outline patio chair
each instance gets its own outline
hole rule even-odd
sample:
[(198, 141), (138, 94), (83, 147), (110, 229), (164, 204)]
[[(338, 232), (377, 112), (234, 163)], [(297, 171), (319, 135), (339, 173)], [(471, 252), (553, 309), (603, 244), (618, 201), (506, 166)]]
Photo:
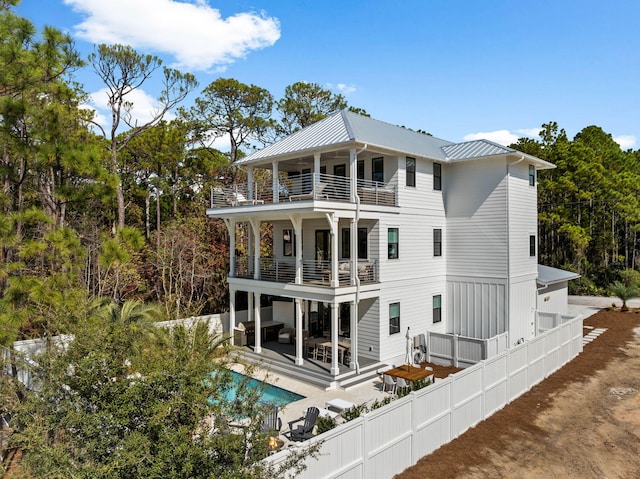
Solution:
[(386, 392), (388, 388), (389, 390), (390, 394), (394, 394), (396, 390), (396, 382), (393, 377), (385, 374), (383, 376), (383, 392)]
[(295, 330), (291, 328), (283, 328), (279, 330), (278, 335), (278, 342), (284, 344), (288, 344), (293, 343), (293, 342), (295, 335)]
[(397, 378), (396, 385), (396, 391), (402, 390), (403, 392), (407, 389), (408, 389), (410, 385), (409, 384), (404, 378)]
[[(319, 409), (316, 407), (311, 407), (307, 409), (305, 416), (293, 421), (289, 422), (290, 438), (293, 441), (303, 441), (309, 439), (313, 436), (313, 430), (316, 424), (317, 418), (319, 414)], [(299, 425), (293, 428), (293, 424), (304, 421), (302, 425)]]
[(273, 406), (265, 415), (261, 429), (261, 432), (268, 432), (266, 433), (278, 432), (281, 430), (282, 424), (282, 420), (278, 416), (278, 406)]
[(291, 195), (289, 198), (290, 201), (297, 200), (302, 200), (317, 199), (321, 198), (328, 199), (328, 195), (323, 194), (323, 190), (327, 187), (327, 183), (318, 182), (320, 183), (316, 183), (314, 189), (308, 193), (303, 194)]

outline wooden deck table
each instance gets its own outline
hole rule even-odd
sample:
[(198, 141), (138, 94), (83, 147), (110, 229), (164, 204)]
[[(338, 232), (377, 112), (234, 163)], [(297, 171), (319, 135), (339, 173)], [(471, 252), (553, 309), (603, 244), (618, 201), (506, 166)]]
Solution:
[(409, 381), (417, 381), (428, 377), (434, 373), (431, 371), (416, 367), (405, 364), (384, 372), (383, 374), (398, 378), (402, 378)]

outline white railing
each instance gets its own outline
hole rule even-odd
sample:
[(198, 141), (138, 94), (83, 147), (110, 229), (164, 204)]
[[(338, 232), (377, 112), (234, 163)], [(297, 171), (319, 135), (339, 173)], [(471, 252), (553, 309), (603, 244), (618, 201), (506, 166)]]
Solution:
[[(311, 200), (316, 201), (351, 202), (351, 178), (318, 173), (310, 173), (286, 178), (279, 178), (277, 184), (277, 198), (279, 202), (287, 202)], [(251, 190), (246, 182), (229, 186), (216, 186), (211, 188), (210, 195), (210, 204), (212, 208), (252, 206), (273, 203), (274, 199), (273, 183), (269, 181), (253, 182)], [(357, 184), (357, 193), (362, 204), (397, 206), (397, 189), (395, 184), (386, 184), (373, 181), (358, 179)]]
[[(491, 415), (530, 389), (580, 353), (582, 349), (582, 316), (577, 316), (533, 339), (487, 360), (482, 361), (445, 379), (439, 379), (432, 385), (396, 400), (357, 419), (341, 425), (309, 441), (321, 443), (318, 459), (307, 458), (307, 469), (298, 478), (350, 478), (385, 479), (397, 474)], [(270, 462), (281, 465), (286, 459), (290, 451), (284, 450), (266, 458)]]
[(541, 333), (554, 328), (563, 323), (570, 320), (571, 316), (558, 313), (553, 313), (536, 311), (535, 321), (536, 321), (535, 329), (537, 334)]

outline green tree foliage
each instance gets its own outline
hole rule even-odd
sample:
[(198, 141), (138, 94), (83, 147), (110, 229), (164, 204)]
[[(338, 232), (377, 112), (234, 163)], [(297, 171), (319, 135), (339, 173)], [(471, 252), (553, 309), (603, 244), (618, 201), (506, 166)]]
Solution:
[(285, 136), (312, 124), (335, 112), (347, 108), (347, 102), (341, 94), (335, 94), (316, 83), (297, 82), (286, 87), (284, 97), (277, 102), (277, 109), (282, 117), (277, 127), (279, 136)]
[[(136, 477), (155, 478), (283, 478), (284, 469), (274, 469), (257, 462), (267, 454), (267, 434), (260, 431), (266, 409), (256, 399), (259, 391), (241, 383), (236, 394), (237, 401), (230, 402), (223, 399), (233, 384), (228, 368), (226, 342), (211, 335), (203, 322), (190, 331), (182, 327), (166, 330), (154, 327), (152, 321), (157, 318), (157, 310), (139, 303), (126, 302), (122, 307), (108, 303), (92, 311), (75, 330), (75, 339), (65, 348), (52, 347), (37, 358), (40, 386), (38, 391), (30, 391), (13, 418), (17, 431), (11, 438), (11, 444), (24, 450), (22, 470), (29, 477), (126, 478)], [(303, 456), (299, 453), (283, 467), (298, 467)], [(244, 418), (243, 427), (233, 428), (234, 418)]]
[(637, 152), (629, 151), (623, 152), (611, 136), (598, 127), (590, 126), (583, 129), (571, 141), (555, 121), (543, 125), (539, 141), (521, 138), (513, 147), (554, 163), (557, 169), (540, 171), (538, 190), (539, 198), (540, 262), (548, 265), (567, 268), (582, 274), (585, 278), (580, 284), (586, 286), (593, 281), (596, 287), (584, 291), (591, 293), (603, 293), (611, 282), (620, 279), (620, 271), (627, 268), (636, 268), (638, 260), (637, 251), (638, 229), (640, 225), (640, 207), (639, 200), (640, 171)]
[(240, 156), (240, 149), (251, 141), (263, 138), (271, 124), (270, 118), (273, 106), (273, 97), (266, 89), (253, 85), (246, 85), (234, 79), (219, 78), (206, 87), (195, 101), (195, 105), (188, 110), (183, 111), (184, 116), (190, 121), (194, 129), (194, 135), (202, 147), (209, 148), (212, 141), (223, 136), (229, 138), (231, 146), (229, 156), (230, 162), (234, 163)]

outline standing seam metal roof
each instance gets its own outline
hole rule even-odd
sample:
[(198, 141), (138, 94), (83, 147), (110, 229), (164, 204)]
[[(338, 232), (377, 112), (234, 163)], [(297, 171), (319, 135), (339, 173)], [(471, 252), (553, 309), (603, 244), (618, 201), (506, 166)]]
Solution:
[[(342, 110), (246, 157), (237, 161), (236, 164), (243, 165), (288, 155), (309, 154), (318, 149), (341, 145), (345, 148), (349, 143), (367, 145), (372, 149), (379, 148), (398, 152), (411, 156), (424, 157), (445, 162), (517, 153), (514, 149), (497, 144), (487, 140), (476, 140), (457, 144), (405, 128), (360, 115), (346, 110)], [(545, 167), (555, 167), (549, 162), (525, 155)]]

